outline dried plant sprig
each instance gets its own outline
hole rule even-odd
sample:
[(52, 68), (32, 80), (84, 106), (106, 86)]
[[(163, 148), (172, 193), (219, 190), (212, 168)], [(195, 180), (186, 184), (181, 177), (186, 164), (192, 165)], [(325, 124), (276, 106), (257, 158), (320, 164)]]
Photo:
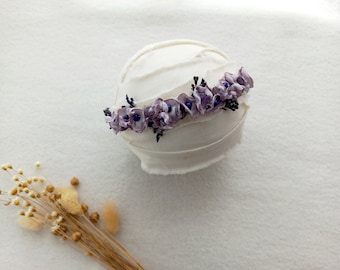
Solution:
[[(100, 221), (100, 215), (96, 212), (89, 213), (88, 204), (78, 202), (78, 194), (74, 187), (70, 187), (58, 188), (51, 184), (46, 182), (44, 178), (34, 177), (28, 178), (21, 169), (15, 169), (12, 164), (8, 163), (1, 166), (2, 169), (9, 174), (14, 184), (13, 188), (9, 192), (0, 190), (0, 201), (4, 202), (4, 206), (10, 206), (19, 207), (19, 225), (26, 229), (38, 231), (44, 228), (49, 227), (52, 234), (63, 239), (68, 241), (105, 266), (109, 269), (122, 270), (142, 270), (144, 269), (138, 261), (132, 257), (128, 251), (123, 246), (112, 234), (119, 230), (119, 218), (117, 208), (111, 203), (106, 203), (103, 210), (104, 224)], [(38, 161), (35, 166), (40, 167), (41, 165)], [(78, 177), (76, 183), (79, 184)]]

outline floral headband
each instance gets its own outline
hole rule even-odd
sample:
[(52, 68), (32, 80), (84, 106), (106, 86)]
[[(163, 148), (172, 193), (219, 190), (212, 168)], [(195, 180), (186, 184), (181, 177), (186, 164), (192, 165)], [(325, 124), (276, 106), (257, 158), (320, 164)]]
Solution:
[(193, 77), (194, 82), (191, 86), (192, 90), (191, 94), (182, 93), (176, 98), (165, 99), (157, 98), (151, 105), (144, 108), (137, 108), (133, 98), (129, 98), (126, 94), (126, 100), (129, 106), (123, 106), (116, 111), (111, 112), (109, 108), (104, 109), (105, 120), (116, 133), (131, 129), (140, 133), (151, 127), (156, 135), (157, 143), (165, 130), (173, 129), (174, 124), (188, 116), (194, 118), (205, 114), (212, 113), (220, 109), (226, 110), (229, 109), (233, 111), (238, 110), (238, 103), (237, 99), (245, 92), (247, 93), (253, 86), (253, 80), (242, 66), (236, 75), (226, 72), (223, 77), (219, 81), (217, 85), (211, 89), (203, 78), (198, 86), (199, 77)]

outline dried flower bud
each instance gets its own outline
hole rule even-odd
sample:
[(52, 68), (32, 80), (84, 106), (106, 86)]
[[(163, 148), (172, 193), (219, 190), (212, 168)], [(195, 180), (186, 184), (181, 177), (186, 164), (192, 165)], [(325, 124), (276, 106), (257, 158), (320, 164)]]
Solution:
[(82, 235), (80, 232), (74, 232), (71, 237), (71, 239), (75, 242), (77, 242), (81, 239)]
[(55, 199), (56, 197), (56, 200), (60, 199), (62, 195), (59, 191), (58, 194), (57, 192)]
[(12, 201), (13, 205), (18, 206), (20, 205), (20, 200), (17, 198)]
[(31, 204), (29, 201), (25, 200), (23, 204), (24, 207), (28, 207), (32, 205)]
[(41, 165), (39, 161), (38, 160), (35, 164), (35, 165), (38, 169)]
[(79, 179), (77, 177), (73, 177), (70, 181), (71, 185), (75, 186), (79, 185)]
[(47, 185), (46, 187), (46, 191), (50, 193), (52, 193), (55, 189), (56, 188), (52, 185)]
[(83, 212), (83, 213), (87, 213), (89, 208), (88, 209), (88, 205), (84, 203), (81, 204), (81, 205)]
[(94, 213), (91, 213), (89, 217), (90, 219), (93, 223), (97, 223), (98, 222), (100, 217), (98, 213), (96, 212), (92, 212)]
[(56, 198), (55, 194), (50, 194), (49, 199), (51, 200), (49, 201), (55, 202)]

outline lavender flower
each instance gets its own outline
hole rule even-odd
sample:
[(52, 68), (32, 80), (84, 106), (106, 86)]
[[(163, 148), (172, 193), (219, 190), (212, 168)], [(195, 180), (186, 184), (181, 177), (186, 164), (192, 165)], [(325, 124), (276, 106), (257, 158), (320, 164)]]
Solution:
[(235, 100), (242, 95), (245, 90), (245, 87), (237, 83), (234, 83), (234, 84), (230, 86), (227, 90), (228, 96), (229, 98), (227, 99), (233, 99)]
[(108, 124), (110, 124), (110, 128), (112, 128), (115, 132), (116, 133), (127, 130), (129, 128), (131, 128), (130, 121), (130, 110), (132, 109), (125, 107), (121, 107), (123, 108), (118, 109), (116, 113), (114, 111), (112, 118), (113, 120)]
[(177, 99), (185, 110), (185, 112), (189, 113), (192, 118), (196, 118), (199, 114), (199, 112), (196, 105), (196, 101), (194, 97), (192, 96), (187, 95), (186, 93), (183, 93), (179, 95)]
[(205, 112), (210, 110), (213, 106), (213, 94), (208, 87), (196, 86), (193, 92), (193, 96), (195, 99), (198, 110), (201, 114), (204, 114)]
[(241, 67), (237, 74), (233, 75), (233, 76), (238, 84), (242, 85), (246, 88), (244, 89), (247, 93), (251, 87), (252, 88), (254, 84), (253, 85), (253, 80), (250, 76), (245, 70), (243, 67)]
[(149, 107), (148, 113), (147, 111), (148, 120), (151, 124), (152, 122), (152, 127), (155, 129), (169, 129), (172, 127), (167, 127), (167, 126), (170, 122), (170, 118), (168, 114), (168, 105), (163, 99), (159, 98)]
[(220, 84), (214, 87), (213, 86), (212, 93), (213, 93), (215, 98), (215, 96), (219, 96), (219, 98), (220, 98), (222, 102), (228, 99), (232, 98), (228, 93), (226, 90), (229, 85), (226, 88), (221, 82)]
[(176, 123), (177, 122), (181, 119), (183, 118), (183, 113), (181, 109), (181, 105), (179, 101), (175, 99), (168, 99), (164, 101), (167, 105), (168, 108), (167, 113), (169, 117), (169, 123), (172, 124)]
[(129, 116), (131, 128), (135, 131), (139, 133), (143, 132), (147, 127), (147, 122), (146, 124), (144, 110), (135, 108), (134, 108), (130, 110), (130, 112)]

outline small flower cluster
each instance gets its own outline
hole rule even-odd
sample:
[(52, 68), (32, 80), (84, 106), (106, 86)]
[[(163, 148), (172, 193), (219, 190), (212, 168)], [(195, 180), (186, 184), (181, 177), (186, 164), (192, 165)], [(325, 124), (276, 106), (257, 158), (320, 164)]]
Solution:
[[(119, 230), (119, 219), (116, 207), (108, 201), (103, 208), (103, 223), (101, 222), (100, 215), (96, 212), (90, 213), (88, 204), (78, 202), (78, 193), (74, 186), (79, 185), (79, 179), (75, 177), (71, 179), (70, 183), (73, 187), (68, 187), (58, 188), (51, 184), (47, 184), (45, 178), (41, 177), (26, 177), (21, 169), (16, 169), (10, 164), (5, 164), (0, 167), (9, 174), (14, 182), (14, 186), (8, 191), (0, 190), (0, 202), (3, 201), (5, 206), (11, 206), (19, 207), (19, 225), (26, 229), (37, 231), (48, 225), (52, 234), (62, 238), (64, 240), (68, 240), (89, 255), (101, 263), (109, 269), (136, 270), (143, 270), (143, 268), (127, 251), (116, 239), (112, 234)], [(36, 167), (40, 167), (40, 163), (36, 162)]]
[(154, 101), (152, 105), (145, 108), (136, 108), (133, 98), (125, 97), (130, 106), (123, 106), (116, 111), (111, 112), (108, 107), (104, 110), (105, 118), (110, 127), (116, 133), (130, 129), (140, 133), (148, 128), (152, 128), (156, 132), (160, 131), (160, 135), (166, 130), (172, 129), (175, 123), (189, 115), (193, 118), (222, 109), (229, 109), (234, 110), (238, 109), (238, 104), (237, 99), (253, 87), (253, 80), (242, 66), (236, 75), (226, 72), (215, 87), (210, 88), (203, 78), (198, 85), (198, 77), (194, 77), (194, 84), (192, 84), (192, 91), (191, 95), (182, 92), (177, 98), (173, 98), (165, 99), (159, 98)]

